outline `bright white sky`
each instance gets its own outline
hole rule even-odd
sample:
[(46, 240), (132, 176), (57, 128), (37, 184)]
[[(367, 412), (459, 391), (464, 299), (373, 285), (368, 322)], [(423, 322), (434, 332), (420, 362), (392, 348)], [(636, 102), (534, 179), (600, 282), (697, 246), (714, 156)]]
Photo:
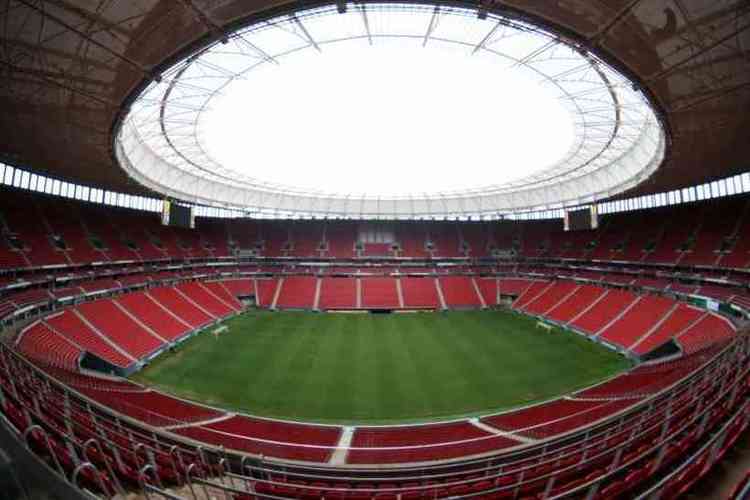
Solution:
[(209, 154), (223, 165), (265, 181), (330, 192), (389, 196), (481, 187), (518, 179), (551, 165), (566, 153), (574, 137), (570, 114), (546, 90), (521, 69), (511, 69), (507, 61), (487, 53), (469, 56), (470, 50), (430, 41), (425, 49), (415, 40), (379, 40), (371, 47), (364, 41), (351, 41), (324, 45), (321, 54), (310, 48), (282, 58), (279, 66), (268, 64), (249, 73), (246, 79), (231, 83), (203, 117), (202, 136)]

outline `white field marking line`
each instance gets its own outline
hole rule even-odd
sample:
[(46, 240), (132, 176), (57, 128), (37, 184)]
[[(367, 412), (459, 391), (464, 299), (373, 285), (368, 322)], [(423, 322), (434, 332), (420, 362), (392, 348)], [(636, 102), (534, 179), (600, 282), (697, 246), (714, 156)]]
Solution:
[(469, 423), (480, 429), (493, 434), (503, 437), (519, 441), (525, 444), (532, 444), (537, 442), (539, 440), (528, 437), (516, 434), (512, 432), (504, 431), (500, 429), (493, 427), (482, 422), (477, 418), (469, 418)]
[(161, 429), (169, 431), (170, 430), (179, 429), (188, 427), (208, 425), (228, 419), (235, 416), (237, 414), (229, 412), (214, 418), (203, 420), (180, 424), (166, 426), (162, 426)]
[(356, 428), (353, 426), (343, 426), (340, 438), (328, 462), (329, 464), (336, 465), (342, 465), (346, 463), (347, 456), (354, 434)]

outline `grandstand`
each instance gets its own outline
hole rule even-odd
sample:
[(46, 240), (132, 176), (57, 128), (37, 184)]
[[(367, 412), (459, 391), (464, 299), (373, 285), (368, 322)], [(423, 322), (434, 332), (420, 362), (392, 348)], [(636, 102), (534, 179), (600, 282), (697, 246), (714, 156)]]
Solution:
[[(0, 484), (45, 496), (270, 499), (613, 498), (745, 498), (750, 490), (744, 450), (733, 446), (750, 425), (750, 195), (748, 109), (748, 10), (743, 2), (470, 2), (349, 2), (277, 4), (269, 2), (69, 2), (17, 0), (0, 13), (3, 79), (0, 149), (0, 431)], [(442, 77), (410, 88), (438, 60)], [(214, 142), (217, 129), (238, 144), (233, 160), (229, 143)], [(396, 79), (379, 65), (402, 63)], [(311, 60), (327, 69), (300, 73)], [(715, 474), (719, 462), (732, 474)], [(743, 460), (723, 460), (731, 450)]]

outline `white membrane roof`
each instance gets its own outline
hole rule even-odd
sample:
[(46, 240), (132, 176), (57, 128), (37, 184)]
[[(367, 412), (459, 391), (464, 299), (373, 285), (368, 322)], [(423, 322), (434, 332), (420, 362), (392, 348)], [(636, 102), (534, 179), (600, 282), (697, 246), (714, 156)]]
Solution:
[(250, 25), (180, 61), (144, 90), (132, 105), (120, 129), (116, 146), (117, 159), (132, 178), (165, 195), (196, 203), (239, 208), (263, 214), (401, 218), (468, 216), (487, 216), (581, 204), (608, 197), (637, 185), (659, 167), (665, 152), (664, 132), (647, 100), (630, 81), (589, 52), (543, 29), (492, 14), (481, 20), (473, 10), (422, 5), (356, 3), (340, 14), (334, 6), (305, 10)]

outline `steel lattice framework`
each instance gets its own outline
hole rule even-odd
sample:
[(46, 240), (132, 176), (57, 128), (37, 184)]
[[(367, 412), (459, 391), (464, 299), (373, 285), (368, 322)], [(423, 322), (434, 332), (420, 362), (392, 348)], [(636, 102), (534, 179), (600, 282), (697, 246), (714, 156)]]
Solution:
[[(665, 156), (666, 142), (662, 125), (639, 87), (580, 45), (524, 21), (490, 13), (478, 17), (476, 10), (438, 5), (357, 3), (345, 9), (330, 6), (299, 10), (248, 25), (195, 52), (171, 67), (137, 97), (120, 127), (116, 143), (116, 158), (132, 178), (156, 191), (187, 201), (278, 214), (298, 214), (327, 216), (415, 218), (420, 217), (489, 216), (583, 204), (603, 199), (637, 186), (658, 168)], [(513, 70), (529, 72), (541, 85), (549, 86), (572, 117), (576, 137), (566, 155), (552, 166), (525, 178), (478, 189), (399, 196), (313, 191), (263, 181), (262, 175), (251, 177), (219, 164), (208, 155), (201, 138), (201, 120), (216, 95), (226, 91), (234, 80), (252, 77), (252, 71), (264, 65), (284, 65), (284, 56), (306, 50), (325, 51), (327, 45), (365, 39), (371, 44), (393, 36), (423, 45), (446, 44), (463, 47), (469, 57), (493, 57)]]

